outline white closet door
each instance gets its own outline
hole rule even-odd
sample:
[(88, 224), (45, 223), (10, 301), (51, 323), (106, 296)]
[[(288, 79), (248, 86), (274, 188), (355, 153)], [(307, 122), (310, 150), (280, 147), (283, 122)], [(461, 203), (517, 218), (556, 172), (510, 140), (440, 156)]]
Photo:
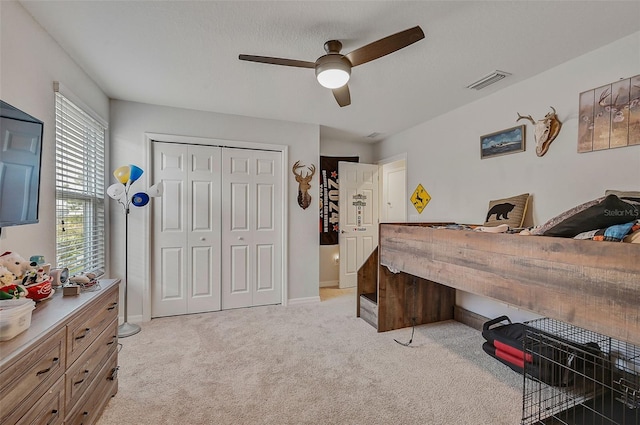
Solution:
[(281, 303), (282, 282), (282, 189), (281, 152), (276, 152), (223, 148), (222, 182), (223, 211), (222, 218), (222, 309)]
[(188, 280), (189, 284), (189, 293), (187, 299), (187, 313), (194, 313), (221, 310), (220, 270), (221, 210), (221, 175), (220, 148), (207, 146), (188, 146), (189, 166), (187, 202), (188, 207), (188, 226), (187, 237), (189, 273)]
[(200, 146), (153, 142), (154, 165), (153, 182), (163, 181), (164, 192), (154, 208), (153, 245), (152, 317), (157, 317), (217, 310), (221, 309), (220, 292), (220, 147)]

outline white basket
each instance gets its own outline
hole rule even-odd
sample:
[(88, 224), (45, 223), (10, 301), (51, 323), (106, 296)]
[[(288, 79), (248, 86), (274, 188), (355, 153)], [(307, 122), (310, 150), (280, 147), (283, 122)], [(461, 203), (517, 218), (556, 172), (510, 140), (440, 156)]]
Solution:
[(5, 341), (13, 338), (30, 327), (32, 312), (35, 308), (35, 301), (26, 298), (21, 299), (5, 300), (0, 301), (0, 341)]

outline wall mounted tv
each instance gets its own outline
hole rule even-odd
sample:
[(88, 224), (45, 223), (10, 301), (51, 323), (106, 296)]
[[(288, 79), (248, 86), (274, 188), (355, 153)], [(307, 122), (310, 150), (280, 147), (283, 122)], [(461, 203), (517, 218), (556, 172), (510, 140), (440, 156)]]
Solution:
[(39, 198), (43, 128), (43, 122), (0, 100), (0, 227), (38, 223)]

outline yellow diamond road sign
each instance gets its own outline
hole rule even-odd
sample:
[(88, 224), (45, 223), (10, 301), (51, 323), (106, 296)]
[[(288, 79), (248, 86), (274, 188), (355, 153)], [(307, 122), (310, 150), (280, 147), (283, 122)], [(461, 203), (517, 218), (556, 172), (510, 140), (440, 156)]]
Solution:
[(411, 201), (414, 206), (418, 212), (418, 213), (422, 213), (423, 210), (431, 199), (430, 195), (427, 192), (420, 183), (416, 188), (411, 197)]

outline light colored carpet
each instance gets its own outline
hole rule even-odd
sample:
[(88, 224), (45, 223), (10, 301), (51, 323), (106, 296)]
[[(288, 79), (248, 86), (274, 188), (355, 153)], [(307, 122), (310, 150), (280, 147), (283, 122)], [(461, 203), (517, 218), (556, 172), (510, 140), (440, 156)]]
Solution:
[(488, 356), (481, 349), (483, 339), (479, 332), (459, 323), (450, 321), (416, 327), (412, 345), (405, 347), (393, 341), (407, 342), (411, 335), (411, 328), (380, 333), (355, 315), (355, 294), (351, 293), (316, 303), (288, 306), (269, 306), (159, 319), (143, 324), (141, 333), (121, 340), (119, 383), (119, 392), (109, 403), (97, 425), (224, 424), (366, 424), (443, 425), (456, 424), (518, 425), (522, 412), (522, 377)]
[(325, 301), (333, 298), (340, 297), (347, 295), (351, 295), (355, 297), (356, 288), (344, 288), (342, 289), (336, 286), (337, 287), (326, 287), (320, 288), (319, 292), (320, 300)]

